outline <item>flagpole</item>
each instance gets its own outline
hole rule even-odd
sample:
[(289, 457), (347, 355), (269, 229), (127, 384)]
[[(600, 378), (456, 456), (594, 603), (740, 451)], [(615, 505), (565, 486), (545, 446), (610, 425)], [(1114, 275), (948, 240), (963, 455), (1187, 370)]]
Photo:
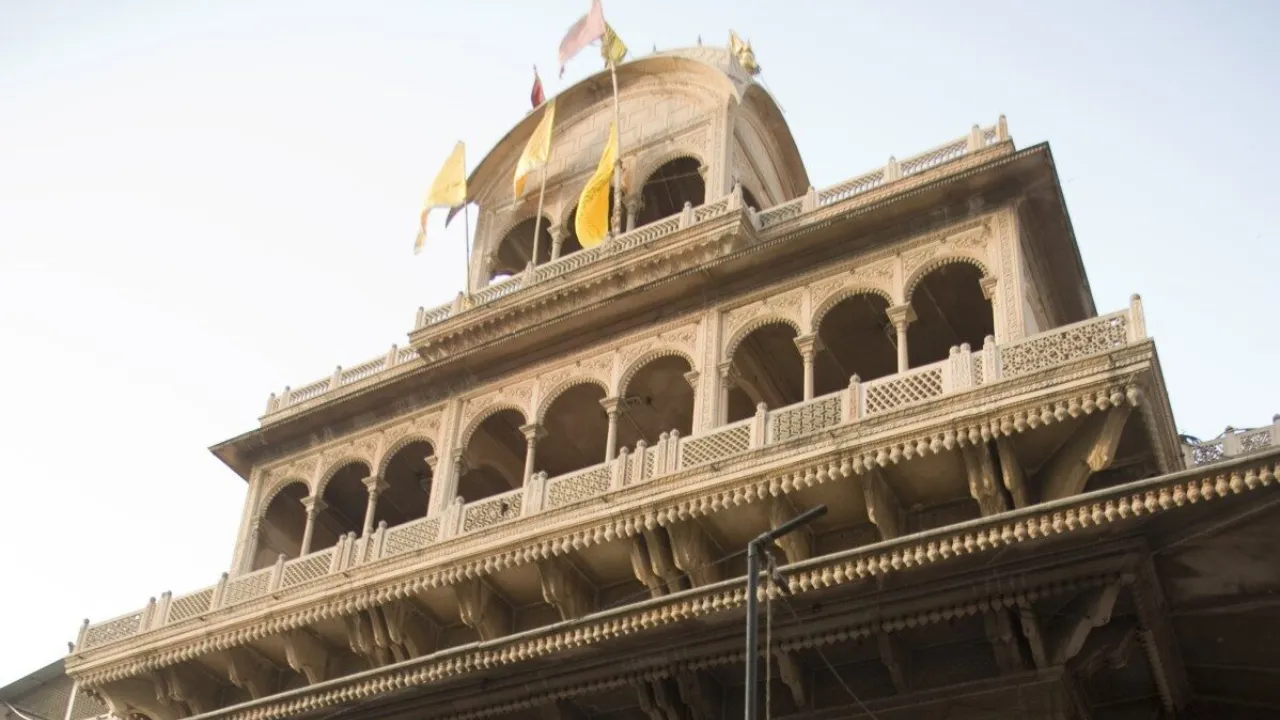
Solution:
[(470, 293), (470, 275), (471, 271), (470, 254), (469, 208), (467, 199), (464, 197), (463, 211), (464, 209), (464, 244), (466, 256), (466, 280), (464, 284), (464, 293), (469, 299)]
[(543, 212), (547, 170), (545, 163), (541, 170), (541, 179), (537, 209), (535, 217), (534, 233), (531, 260), (531, 264), (536, 268), (539, 246), (541, 217)]
[(611, 227), (614, 237), (620, 233), (623, 198), (622, 179), (622, 158), (620, 118), (620, 110), (617, 75), (615, 61), (609, 60), (612, 84), (614, 105), (614, 128), (618, 138), (617, 150), (615, 159), (614, 178), (614, 193), (615, 205), (611, 219)]

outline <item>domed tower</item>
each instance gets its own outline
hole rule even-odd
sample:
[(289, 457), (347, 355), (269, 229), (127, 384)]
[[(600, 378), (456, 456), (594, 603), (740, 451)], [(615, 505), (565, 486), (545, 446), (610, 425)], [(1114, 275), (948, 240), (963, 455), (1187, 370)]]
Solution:
[[(747, 74), (727, 49), (697, 47), (658, 53), (620, 66), (617, 71), (619, 132), (623, 169), (624, 232), (678, 214), (687, 203), (694, 207), (725, 197), (739, 184), (745, 206), (761, 209), (801, 196), (809, 186), (808, 177), (790, 130), (772, 97)], [(600, 158), (615, 111), (610, 75), (606, 70), (575, 84), (555, 97), (556, 117), (539, 233), (537, 266), (568, 256), (581, 249), (573, 226), (578, 197)], [(533, 259), (535, 215), (538, 205), (538, 182), (527, 183), (522, 197), (513, 197), (512, 177), (518, 159), (542, 114), (535, 111), (514, 127), (475, 168), (469, 180), (469, 194), (480, 209), (471, 261), (470, 290), (475, 293), (493, 282), (523, 272)]]

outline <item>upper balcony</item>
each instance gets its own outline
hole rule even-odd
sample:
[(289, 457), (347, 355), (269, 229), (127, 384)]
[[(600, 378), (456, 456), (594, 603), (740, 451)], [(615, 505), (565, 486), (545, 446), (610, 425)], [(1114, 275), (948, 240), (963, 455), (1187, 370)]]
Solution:
[[(113, 655), (110, 647), (139, 636), (200, 637), (261, 611), (266, 600), (280, 617), (309, 618), (279, 612), (368, 585), (373, 577), (398, 577), (411, 568), (414, 588), (435, 587), (633, 535), (645, 528), (629, 519), (629, 511), (647, 507), (648, 522), (665, 525), (698, 515), (709, 515), (760, 498), (802, 492), (841, 478), (863, 475), (866, 497), (854, 504), (832, 498), (833, 515), (869, 515), (885, 537), (969, 516), (967, 510), (942, 510), (962, 496), (980, 516), (1082, 492), (1090, 472), (1103, 472), (1119, 455), (1154, 452), (1149, 472), (1176, 470), (1181, 458), (1157, 416), (1167, 415), (1162, 385), (1137, 296), (1127, 309), (1005, 343), (988, 338), (984, 348), (954, 347), (946, 359), (863, 383), (856, 375), (844, 389), (770, 411), (761, 403), (753, 416), (688, 436), (670, 430), (651, 445), (642, 439), (607, 461), (556, 476), (533, 472), (522, 487), (469, 501), (460, 494), (440, 512), (392, 526), (383, 521), (366, 534), (340, 534), (329, 547), (289, 560), (282, 553), (274, 563), (181, 595), (164, 594), (139, 611), (82, 627), (73, 657), (80, 663)], [(999, 455), (1010, 500), (1000, 500), (992, 457), (984, 460), (988, 441), (1025, 435)], [(1063, 482), (1053, 479), (1056, 453), (1085, 453), (1090, 469)], [(580, 529), (550, 541), (545, 532), (506, 530), (526, 522), (569, 522)], [(1120, 436), (1129, 408), (1143, 408), (1146, 440)], [(736, 522), (718, 530), (733, 538), (754, 531)], [(797, 457), (817, 462), (818, 471), (795, 470)], [(124, 671), (99, 668), (97, 681), (119, 678)], [(233, 633), (209, 647), (224, 647), (243, 636)], [(891, 522), (881, 509), (886, 501), (897, 507)], [(958, 478), (957, 488), (942, 489), (944, 476)], [(724, 491), (690, 495), (695, 486)], [(673, 498), (669, 509), (658, 502), (658, 493)], [(925, 472), (911, 481), (907, 465)], [(1100, 422), (1104, 417), (1121, 418), (1118, 425)], [(172, 661), (192, 655), (175, 649)], [(1070, 381), (1046, 386), (1045, 377)], [(1085, 467), (1068, 458), (1061, 467)]]
[[(802, 251), (812, 239), (811, 230), (829, 224), (834, 215), (869, 214), (891, 197), (952, 175), (959, 175), (983, 162), (1014, 153), (1004, 118), (986, 129), (975, 126), (968, 135), (899, 161), (891, 157), (886, 166), (763, 210), (752, 207), (739, 185), (726, 196), (697, 207), (687, 205), (680, 212), (625, 232), (590, 250), (582, 250), (541, 265), (528, 264), (525, 270), (469, 295), (459, 293), (453, 301), (431, 309), (419, 308), (410, 337), (412, 348), (393, 346), (388, 352), (350, 367), (337, 367), (331, 376), (271, 394), (261, 421), (265, 427), (311, 411), (334, 400), (359, 394), (404, 376), (456, 362), (482, 349), (517, 358), (535, 344), (545, 344), (549, 335), (537, 327), (574, 314), (586, 302), (598, 303), (628, 294), (627, 301), (594, 306), (593, 322), (601, 327), (624, 315), (636, 316), (653, 307), (670, 307), (674, 296), (697, 296), (693, 286), (721, 283), (739, 267), (731, 256), (748, 245), (762, 247), (783, 243)], [(676, 269), (675, 258), (693, 252), (702, 254), (702, 272), (688, 272), (641, 298), (632, 297), (629, 273), (640, 268)], [(501, 333), (501, 348), (493, 348), (492, 338), (463, 339), (478, 327), (493, 327), (523, 305), (530, 312), (519, 312), (521, 337)]]

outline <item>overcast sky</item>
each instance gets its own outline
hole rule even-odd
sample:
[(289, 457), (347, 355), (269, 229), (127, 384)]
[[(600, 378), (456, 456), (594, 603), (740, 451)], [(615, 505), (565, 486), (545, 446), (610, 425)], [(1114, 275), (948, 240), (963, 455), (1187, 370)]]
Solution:
[[(472, 166), (526, 112), (532, 62), (540, 65), (549, 95), (600, 68), (594, 51), (577, 58), (562, 84), (554, 72), (556, 44), (588, 0), (528, 2), (80, 2), (0, 0), (0, 489), (6, 524), (0, 641), (0, 685), (60, 656), (84, 616), (100, 620), (141, 607), (148, 597), (210, 585), (228, 565), (246, 486), (205, 448), (254, 427), (270, 391), (306, 383), (404, 342), (416, 308), (452, 298), (464, 279), (461, 227), (433, 228), (428, 253), (410, 254), (421, 196), (456, 139), (467, 141)], [(952, 139), (1005, 113), (1018, 147), (1050, 141), (1098, 308), (1110, 313), (1141, 292), (1180, 429), (1200, 436), (1268, 423), (1280, 407), (1276, 292), (1275, 163), (1280, 155), (1279, 2), (1235, 2), (1020, 2), (717, 2), (606, 0), (606, 14), (635, 55), (697, 43), (724, 44), (729, 27), (752, 39), (767, 83), (784, 109), (814, 184), (821, 187)]]

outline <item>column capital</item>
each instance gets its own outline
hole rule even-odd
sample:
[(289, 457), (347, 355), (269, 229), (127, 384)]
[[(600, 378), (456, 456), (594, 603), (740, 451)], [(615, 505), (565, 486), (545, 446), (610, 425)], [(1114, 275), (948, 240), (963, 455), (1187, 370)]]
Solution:
[(718, 369), (721, 380), (735, 382), (741, 378), (741, 375), (737, 368), (732, 361), (726, 361), (719, 364)]
[(624, 204), (627, 211), (632, 214), (638, 214), (644, 207), (644, 200), (642, 195), (636, 194), (624, 201)]
[(299, 500), (306, 510), (308, 517), (313, 517), (327, 508), (327, 503), (321, 497), (313, 496), (308, 496)]
[(684, 373), (683, 376), (692, 389), (697, 390), (700, 377), (700, 373), (696, 370), (691, 370)]
[(607, 397), (599, 400), (600, 405), (605, 409), (606, 413), (610, 416), (615, 416), (620, 412), (624, 398), (618, 397)]
[(553, 242), (561, 242), (564, 237), (564, 229), (562, 223), (557, 222), (547, 226), (547, 230)]
[(917, 319), (916, 314), (909, 302), (899, 305), (893, 306), (886, 309), (886, 314), (895, 327), (904, 327)]
[(379, 494), (388, 487), (388, 483), (380, 475), (372, 475), (363, 479), (362, 482), (368, 490), (371, 495)]
[(546, 432), (543, 426), (538, 423), (530, 423), (518, 427), (528, 442), (533, 442), (546, 436)]
[(815, 353), (823, 349), (823, 345), (821, 339), (817, 333), (797, 336), (792, 340), (803, 357), (811, 360)]
[(994, 297), (998, 283), (998, 277), (994, 276), (988, 276), (980, 279), (979, 284), (985, 299), (990, 300)]

